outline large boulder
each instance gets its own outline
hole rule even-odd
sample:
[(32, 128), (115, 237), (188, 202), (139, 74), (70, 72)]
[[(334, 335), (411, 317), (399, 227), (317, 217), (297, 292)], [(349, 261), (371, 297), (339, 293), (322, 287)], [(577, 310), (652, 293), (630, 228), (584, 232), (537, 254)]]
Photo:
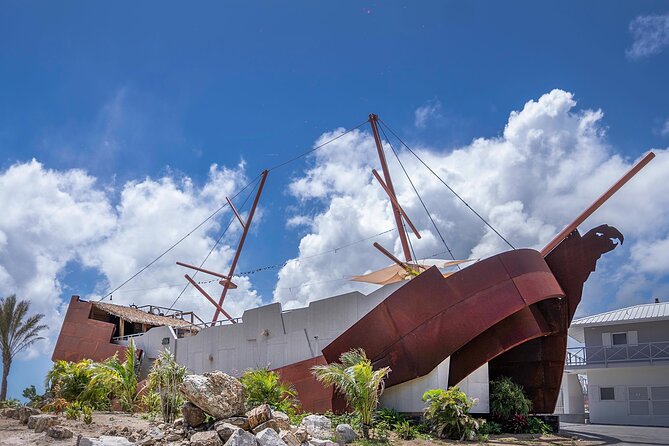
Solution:
[(31, 407), (25, 406), (18, 408), (18, 418), (21, 424), (27, 424), (30, 417), (30, 416), (34, 415), (38, 415), (42, 412), (39, 410)]
[(332, 436), (332, 428), (330, 419), (322, 415), (309, 415), (303, 419), (300, 426), (304, 428), (312, 438), (317, 439), (329, 440)]
[(249, 428), (252, 430), (258, 426), (272, 419), (272, 412), (270, 406), (266, 404), (263, 404), (247, 412), (246, 415), (248, 419), (249, 424)]
[(251, 430), (250, 425), (248, 417), (244, 416), (234, 416), (236, 417), (231, 417), (220, 420), (222, 422), (224, 422), (238, 427), (244, 430)]
[(270, 428), (266, 428), (256, 434), (256, 439), (259, 446), (287, 446), (287, 444), (281, 439), (279, 435), (275, 430)]
[(230, 437), (225, 444), (225, 446), (257, 446), (256, 437), (252, 434), (241, 429), (234, 432)]
[(218, 419), (226, 418), (244, 413), (244, 393), (242, 384), (238, 379), (219, 371), (215, 371), (199, 375), (188, 375), (184, 377), (184, 381), (180, 385), (179, 389), (186, 399), (200, 408), (205, 412)]
[(183, 417), (184, 422), (189, 426), (194, 427), (199, 426), (204, 423), (205, 419), (205, 414), (203, 410), (197, 406), (192, 403), (187, 401), (182, 405), (181, 410)]
[(299, 446), (301, 445), (301, 441), (299, 441), (295, 434), (290, 431), (291, 430), (282, 430), (279, 432), (279, 436), (287, 445), (288, 446)]
[(201, 432), (198, 432), (192, 435), (190, 439), (190, 446), (223, 446), (223, 443), (219, 437), (216, 431), (205, 431)]

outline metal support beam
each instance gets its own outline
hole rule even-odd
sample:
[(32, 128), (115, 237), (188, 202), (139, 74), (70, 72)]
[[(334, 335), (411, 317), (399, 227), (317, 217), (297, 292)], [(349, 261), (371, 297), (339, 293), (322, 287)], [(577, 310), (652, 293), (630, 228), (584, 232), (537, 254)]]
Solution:
[(395, 204), (397, 201), (395, 191), (387, 164), (380, 137), (377, 124), (378, 118), (376, 114), (369, 114), (369, 121), (371, 125), (377, 149), (378, 154), (385, 180), (390, 196), (394, 197), (394, 202), (391, 197), (391, 203), (396, 224), (406, 261), (409, 262), (412, 260), (407, 235), (404, 229), (400, 210)]
[(390, 193), (390, 191), (388, 187), (375, 169), (372, 169), (372, 173), (389, 197), (394, 206), (396, 206), (399, 210), (401, 215), (407, 223), (414, 233), (419, 240), (422, 237), (414, 225), (411, 221), (406, 213), (396, 199), (394, 195)]
[(221, 278), (225, 280), (229, 280), (231, 278), (228, 276), (226, 276), (220, 273), (202, 268), (189, 264), (177, 261), (176, 264), (182, 266), (201, 272), (215, 276)]
[(252, 207), (249, 213), (248, 220), (243, 227), (243, 232), (230, 268), (228, 275), (223, 279), (227, 279), (223, 287), (212, 321), (212, 324), (216, 322), (221, 311), (224, 300), (231, 283), (230, 281), (233, 276), (250, 227), (268, 174), (269, 172), (267, 170), (263, 171), (256, 195), (253, 202)]
[(614, 194), (652, 160), (655, 156), (654, 152), (649, 152), (612, 186), (575, 219), (575, 220), (568, 225), (547, 244), (541, 251), (542, 256), (546, 256), (563, 240), (591, 215)]
[(243, 229), (246, 225), (241, 216), (235, 207), (230, 199), (226, 196), (226, 200), (228, 204), (233, 211), (236, 216), (242, 227)]
[(403, 262), (396, 257), (377, 242), (374, 242), (373, 245), (376, 248), (382, 253), (385, 255), (398, 265), (403, 268), (407, 269), (408, 265)]
[(233, 319), (224, 309), (219, 306), (216, 302), (203, 288), (199, 286), (196, 281), (187, 274), (183, 276), (207, 299), (221, 312), (233, 323), (237, 323)]

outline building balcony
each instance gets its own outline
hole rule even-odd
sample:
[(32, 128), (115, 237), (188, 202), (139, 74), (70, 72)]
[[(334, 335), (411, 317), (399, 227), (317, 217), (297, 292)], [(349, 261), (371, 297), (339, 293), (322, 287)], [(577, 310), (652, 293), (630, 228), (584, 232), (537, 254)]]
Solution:
[(565, 366), (567, 368), (585, 369), (638, 364), (653, 364), (663, 362), (669, 363), (669, 341), (662, 342), (640, 343), (636, 345), (605, 346), (592, 346), (568, 348)]

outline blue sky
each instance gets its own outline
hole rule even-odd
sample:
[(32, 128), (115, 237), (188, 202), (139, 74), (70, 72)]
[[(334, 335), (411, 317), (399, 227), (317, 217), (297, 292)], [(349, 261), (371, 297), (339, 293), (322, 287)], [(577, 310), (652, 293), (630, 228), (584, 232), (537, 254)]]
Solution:
[[(313, 2), (167, 2), (119, 3), (2, 1), (0, 23), (0, 173), (6, 194), (0, 203), (30, 209), (0, 217), (0, 293), (29, 298), (55, 327), (70, 294), (103, 295), (133, 268), (156, 256), (259, 171), (309, 149), (326, 133), (359, 124), (373, 111), (435, 163), (472, 162), (466, 180), (475, 183), (489, 170), (476, 171), (477, 138), (493, 154), (531, 147), (525, 167), (537, 164), (544, 177), (560, 176), (559, 163), (544, 161), (554, 155), (589, 167), (569, 185), (555, 186), (565, 201), (555, 200), (556, 211), (541, 206), (550, 200), (512, 182), (513, 196), (498, 196), (509, 206), (492, 208), (492, 194), (478, 195), (463, 178), (461, 185), (475, 205), (509, 232), (519, 246), (539, 246), (648, 149), (666, 149), (669, 139), (669, 36), (669, 7), (666, 2)], [(349, 286), (338, 282), (323, 284), (323, 270), (338, 272), (333, 281), (364, 267), (378, 255), (363, 243), (308, 265), (307, 257), (393, 228), (382, 196), (338, 184), (336, 176), (347, 170), (365, 172), (375, 163), (372, 152), (359, 159), (354, 155), (369, 149), (369, 133), (359, 133), (329, 151), (300, 160), (270, 174), (258, 222), (240, 264), (241, 271), (294, 259), (300, 264), (247, 277), (234, 310), (274, 300), (297, 305)], [(626, 228), (631, 240), (602, 267), (611, 274), (593, 281), (588, 312), (647, 301), (666, 286), (669, 266), (649, 267), (645, 260), (667, 255), (657, 249), (669, 239), (669, 217), (658, 209), (667, 201), (661, 190), (647, 189), (662, 183), (659, 161), (652, 182), (640, 185), (617, 202), (625, 212), (603, 211), (602, 219), (639, 212), (639, 220), (605, 221)], [(501, 250), (485, 233), (458, 229), (473, 223), (462, 211), (444, 208), (443, 222), (462, 257)], [(145, 295), (119, 292), (113, 301), (123, 303), (147, 299), (161, 303), (173, 300), (176, 288), (154, 289), (180, 283), (182, 271), (165, 265), (159, 274), (145, 273), (125, 288), (153, 288)], [(25, 386), (42, 381), (57, 328), (49, 333), (50, 341), (16, 362), (10, 379), (10, 394), (16, 397)], [(213, 225), (179, 254), (182, 260), (201, 262), (221, 228)], [(511, 221), (499, 216), (521, 202), (524, 232), (515, 233)], [(535, 147), (524, 132), (528, 126), (553, 136)], [(219, 249), (211, 265), (224, 270), (229, 263), (229, 249)], [(290, 284), (313, 283), (304, 294), (296, 296)], [(651, 202), (637, 210), (635, 192)], [(439, 211), (439, 192), (425, 185)], [(589, 129), (573, 139), (560, 139), (585, 127)], [(387, 246), (397, 246), (393, 234), (384, 237)], [(224, 246), (235, 246), (237, 233), (232, 233)], [(193, 300), (181, 305), (210, 310)], [(425, 244), (422, 253), (428, 256), (436, 245)], [(624, 281), (622, 272), (644, 278)], [(509, 117), (514, 110), (519, 115), (514, 128)], [(385, 207), (372, 211), (375, 197)], [(170, 208), (151, 214), (154, 205)], [(445, 172), (463, 165), (444, 164)], [(43, 191), (60, 192), (49, 200)], [(171, 209), (165, 202), (184, 204)], [(227, 213), (217, 224), (227, 225)], [(660, 227), (645, 227), (649, 219)], [(115, 259), (121, 250), (128, 258)]]

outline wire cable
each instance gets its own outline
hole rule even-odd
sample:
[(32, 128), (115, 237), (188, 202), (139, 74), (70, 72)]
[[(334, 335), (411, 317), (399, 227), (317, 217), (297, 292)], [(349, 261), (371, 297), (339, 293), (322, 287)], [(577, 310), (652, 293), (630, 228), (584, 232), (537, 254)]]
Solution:
[(350, 128), (337, 136), (309, 150), (286, 161), (272, 167), (267, 170), (270, 172), (300, 159), (316, 151), (350, 133), (368, 123), (370, 119), (368, 119), (354, 127)]
[[(234, 214), (230, 221), (226, 227), (222, 232), (208, 253), (198, 267), (202, 268), (215, 249), (219, 244), (222, 239), (236, 218)], [(190, 282), (187, 282), (179, 294), (168, 309), (171, 310), (186, 290), (190, 285)], [(240, 207), (239, 211), (241, 212), (243, 210), (252, 194), (255, 189), (255, 187), (250, 190), (245, 199)], [(197, 269), (192, 276), (193, 280), (199, 272)], [(261, 177), (257, 177), (255, 184), (257, 185)]]
[(508, 245), (515, 250), (516, 248), (503, 236), (474, 209), (458, 194), (428, 165), (388, 126), (385, 122), (379, 119), (379, 122), (392, 134), (397, 138), (404, 147), (408, 150), (445, 186), (468, 208), (487, 226), (496, 234)]
[[(382, 127), (380, 127), (381, 131), (383, 134), (398, 162), (409, 182), (416, 195), (429, 218), (433, 226), (447, 250), (453, 260), (457, 260), (446, 242), (445, 239), (436, 224), (424, 201), (419, 193), (397, 153)], [(457, 269), (460, 269), (459, 264)]]
[[(212, 218), (227, 206), (227, 202), (226, 202), (201, 222), (194, 228), (154, 259), (147, 264), (118, 286), (97, 301), (102, 301), (111, 295), (150, 267), (168, 253)], [(241, 193), (257, 180), (260, 176), (260, 173), (256, 178), (248, 183), (231, 198), (233, 199)]]

